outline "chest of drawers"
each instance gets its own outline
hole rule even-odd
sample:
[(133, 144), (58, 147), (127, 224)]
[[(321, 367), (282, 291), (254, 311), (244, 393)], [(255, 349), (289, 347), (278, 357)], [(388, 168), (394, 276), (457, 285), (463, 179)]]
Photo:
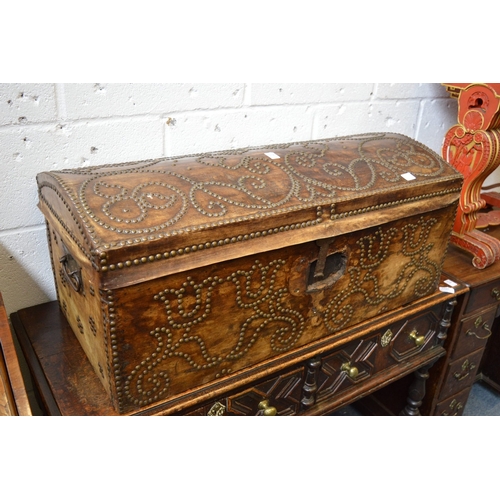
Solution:
[[(445, 343), (446, 355), (437, 361), (430, 372), (426, 388), (427, 394), (423, 402), (421, 409), (423, 415), (459, 416), (463, 414), (472, 385), (479, 380), (500, 391), (500, 370), (498, 361), (500, 354), (500, 260), (485, 269), (476, 269), (471, 262), (469, 253), (459, 247), (451, 245), (448, 250), (443, 267), (449, 278), (467, 287), (468, 292), (458, 297), (447, 339)], [(363, 411), (372, 414), (395, 414), (411, 381), (407, 379), (401, 379), (390, 392), (382, 390), (363, 403)], [(500, 238), (500, 227), (487, 229), (489, 234), (496, 238)]]
[[(445, 270), (453, 279), (460, 280), (468, 286), (470, 291), (463, 299), (463, 304), (456, 310), (456, 320), (450, 330), (448, 354), (440, 363), (444, 363), (443, 380), (437, 380), (439, 374), (435, 374), (435, 380), (430, 383), (436, 387), (434, 397), (429, 400), (426, 410), (431, 415), (458, 415), (462, 414), (474, 381), (484, 378), (487, 382), (487, 373), (493, 374), (493, 379), (500, 374), (496, 363), (491, 363), (499, 338), (497, 318), (500, 313), (500, 262), (498, 261), (485, 269), (477, 269), (471, 265), (470, 256), (462, 249), (452, 245), (449, 249), (444, 266)], [(487, 232), (495, 237), (500, 236), (500, 232), (496, 229)]]

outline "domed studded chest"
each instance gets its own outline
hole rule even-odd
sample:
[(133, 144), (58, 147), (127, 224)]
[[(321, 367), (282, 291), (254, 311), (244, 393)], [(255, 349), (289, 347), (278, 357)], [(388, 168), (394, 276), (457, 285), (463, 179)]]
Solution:
[(125, 164), (42, 173), (37, 176), (40, 207), (45, 216), (59, 304), (119, 414), (170, 402), (194, 389), (209, 395), (213, 383), (236, 378), (244, 369), (265, 369), (267, 362), (292, 355), (315, 340), (337, 335), (350, 326), (433, 293), (437, 288), (462, 185), (462, 176), (432, 151), (405, 136), (394, 134), (373, 134), (360, 136), (271, 146)]

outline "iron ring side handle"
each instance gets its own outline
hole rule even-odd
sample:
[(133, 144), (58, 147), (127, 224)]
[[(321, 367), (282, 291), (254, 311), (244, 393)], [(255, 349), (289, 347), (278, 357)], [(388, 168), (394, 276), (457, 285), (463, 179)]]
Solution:
[(489, 326), (485, 321), (481, 327), (481, 328), (487, 331), (487, 335), (481, 336), (480, 336), (474, 331), (470, 329), (468, 330), (467, 331), (465, 335), (468, 336), (473, 336), (480, 340), (485, 340), (489, 338), (492, 334), (492, 332)]
[(75, 260), (68, 253), (59, 259), (62, 266), (63, 274), (66, 280), (77, 293), (81, 293), (83, 288), (83, 284), (81, 274), (81, 270), (76, 264)]

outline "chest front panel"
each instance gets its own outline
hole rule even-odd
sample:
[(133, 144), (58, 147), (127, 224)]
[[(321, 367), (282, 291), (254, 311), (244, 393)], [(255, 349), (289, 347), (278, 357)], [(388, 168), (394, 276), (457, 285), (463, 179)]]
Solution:
[[(443, 217), (439, 212), (402, 220), (397, 223), (357, 232), (331, 240), (308, 243), (213, 265), (105, 293), (113, 310), (113, 346), (109, 371), (116, 374), (118, 397), (122, 409), (127, 411), (168, 399), (188, 390), (233, 375), (246, 368), (275, 358), (321, 338), (336, 334), (354, 324), (422, 297), (434, 290), (439, 277), (445, 242), (441, 238)], [(319, 267), (323, 268), (322, 276), (315, 275)]]

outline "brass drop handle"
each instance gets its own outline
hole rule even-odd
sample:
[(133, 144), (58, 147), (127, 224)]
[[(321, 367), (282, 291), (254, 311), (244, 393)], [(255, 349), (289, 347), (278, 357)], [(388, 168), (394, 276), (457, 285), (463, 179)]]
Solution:
[(467, 330), (466, 335), (467, 336), (474, 336), (478, 339), (481, 340), (485, 340), (489, 338), (491, 336), (492, 332), (489, 326), (485, 321), (481, 327), (481, 328), (487, 331), (487, 335), (481, 336), (477, 335), (477, 333), (471, 329)]
[(462, 366), (461, 365), (462, 373), (456, 372), (454, 374), (454, 378), (458, 381), (460, 381), (468, 377), (472, 371), (476, 368), (476, 365), (475, 365), (468, 360), (470, 359), (466, 359)]
[(493, 297), (498, 301), (500, 301), (500, 290), (498, 288), (494, 288), (491, 292), (492, 297)]
[(359, 373), (358, 368), (354, 367), (356, 366), (351, 366), (351, 362), (345, 362), (347, 363), (343, 363), (341, 367), (341, 371), (345, 372), (348, 376), (350, 378), (354, 380), (358, 375)]
[(425, 342), (425, 336), (419, 336), (417, 331), (415, 330), (414, 330), (410, 333), (410, 337), (414, 342), (417, 347), (421, 347)]
[(266, 416), (275, 416), (277, 415), (277, 411), (275, 407), (270, 406), (268, 400), (264, 400), (259, 403), (258, 408), (263, 411), (263, 415)]

